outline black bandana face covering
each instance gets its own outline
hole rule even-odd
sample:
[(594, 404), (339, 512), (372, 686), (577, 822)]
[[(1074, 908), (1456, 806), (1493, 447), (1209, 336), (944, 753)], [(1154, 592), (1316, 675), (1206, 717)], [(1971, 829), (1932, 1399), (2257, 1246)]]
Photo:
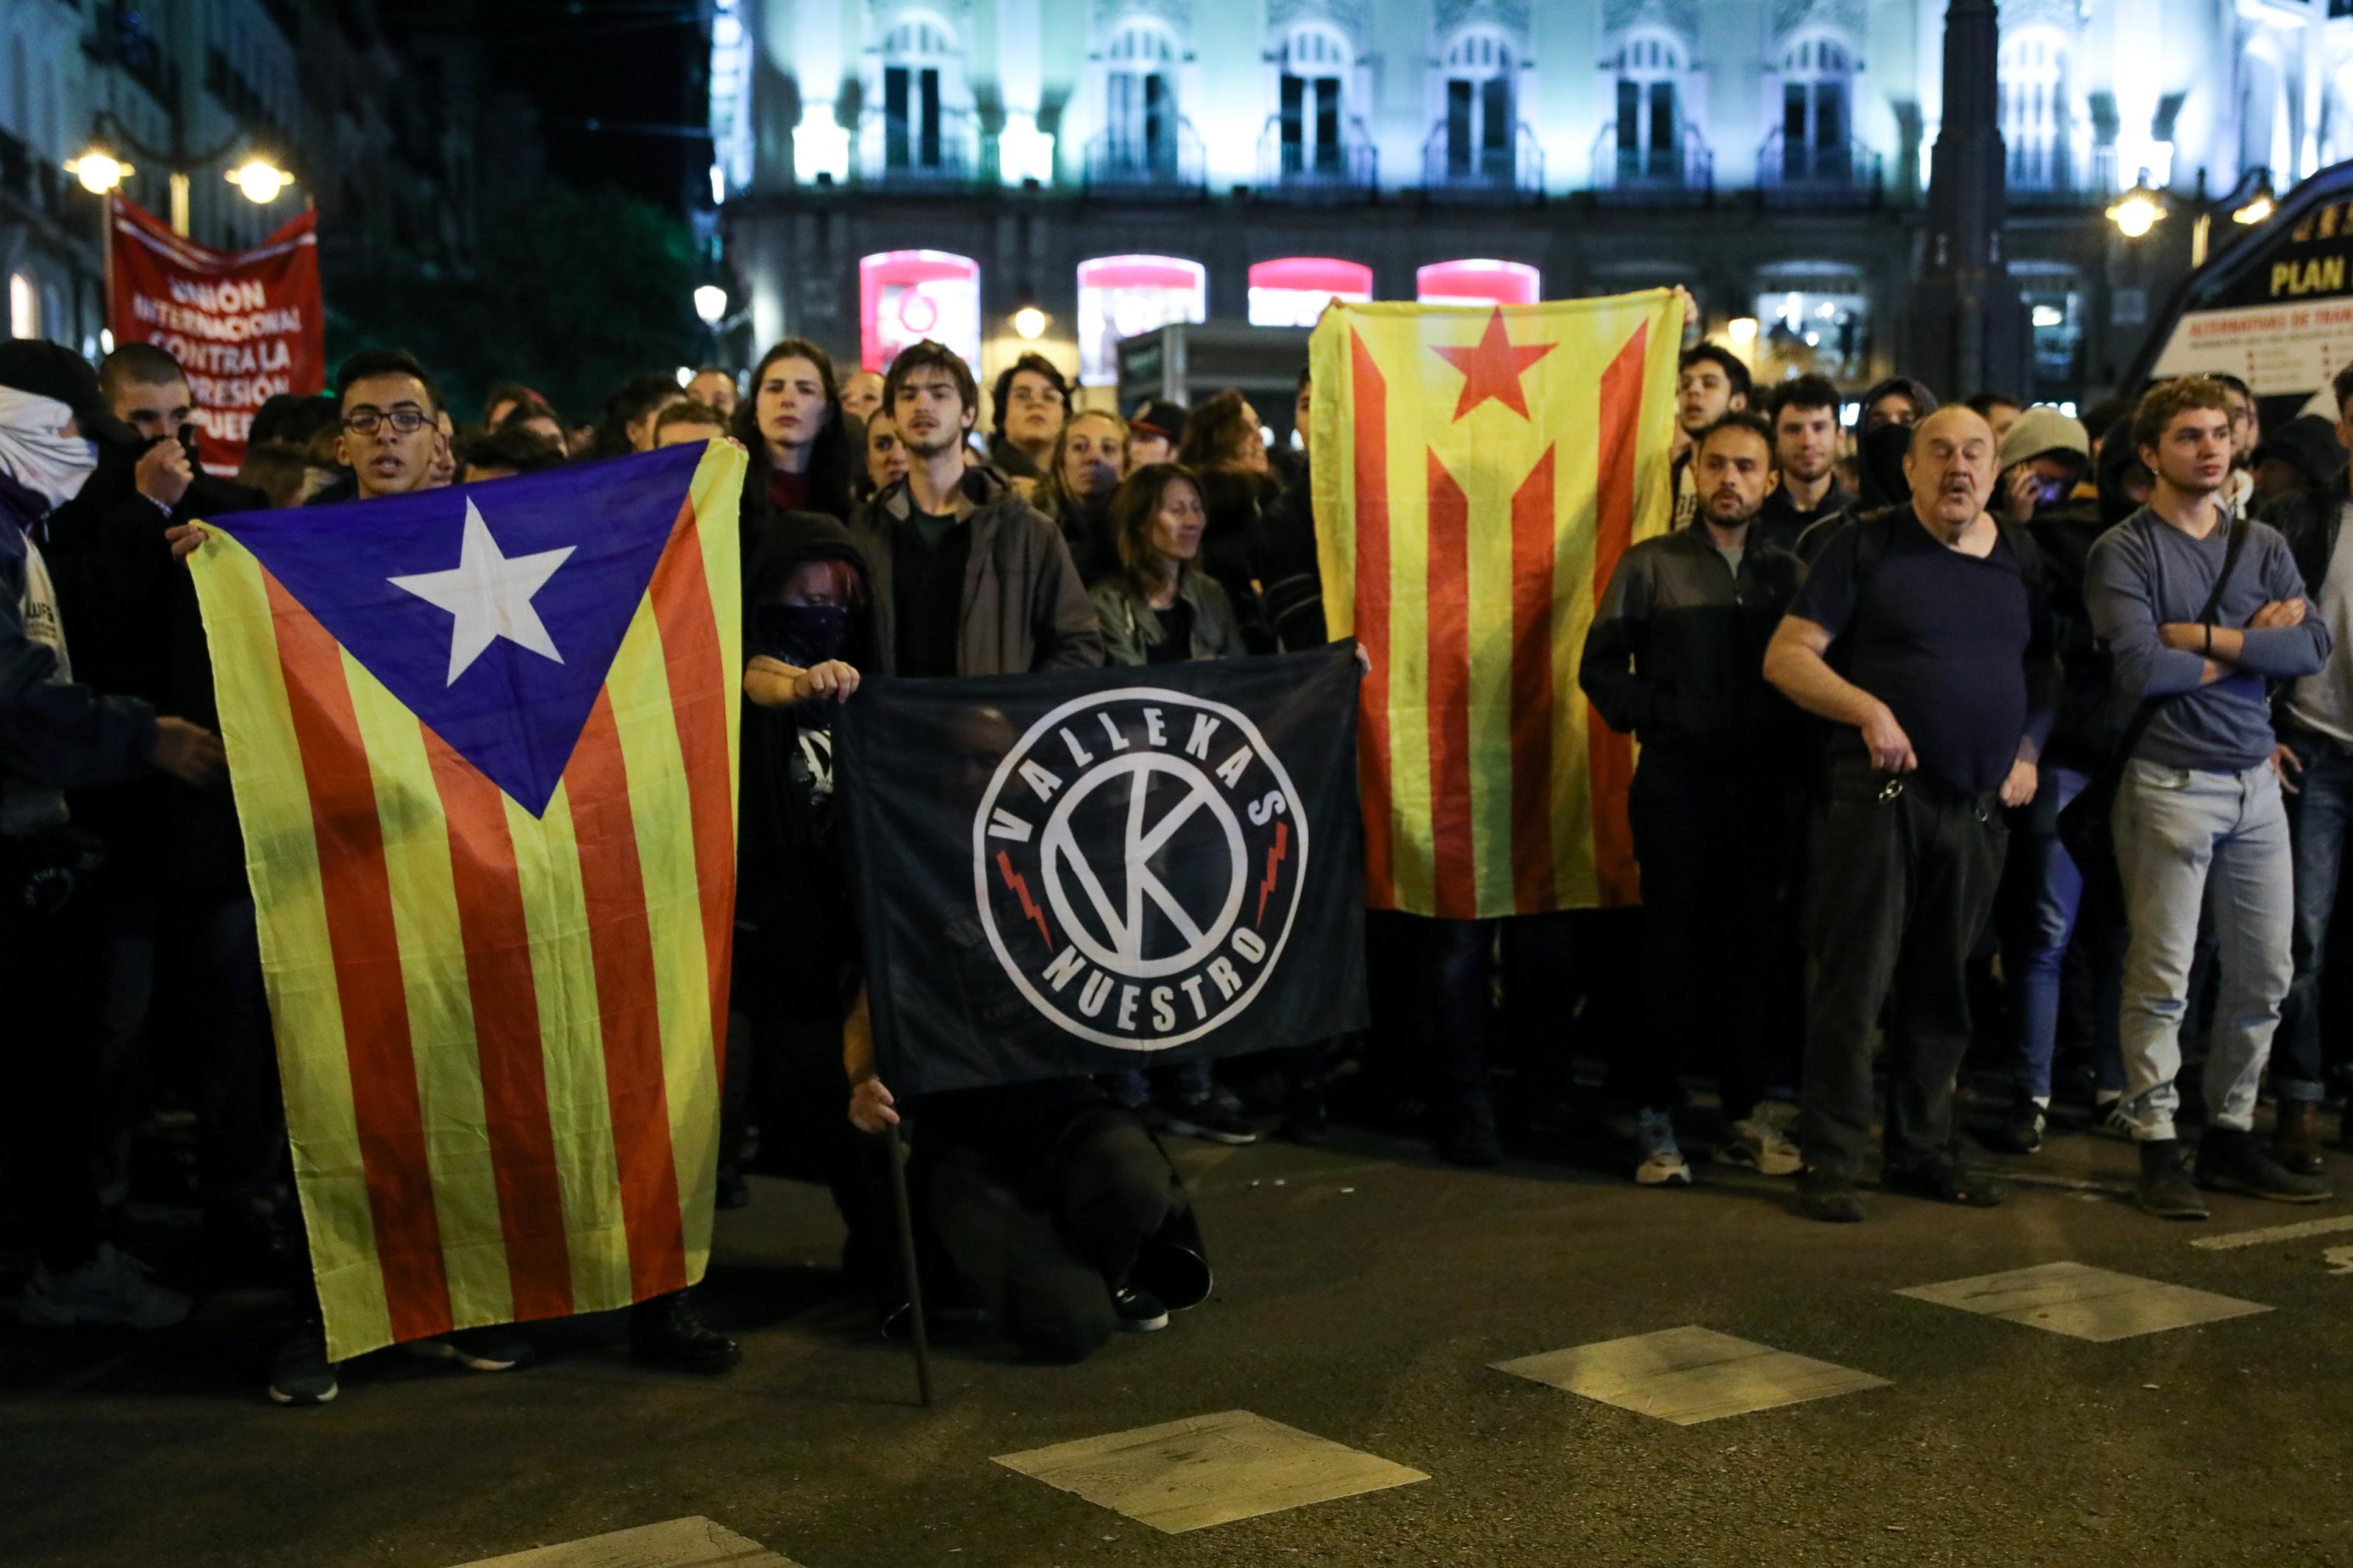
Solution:
[(804, 669), (839, 658), (849, 640), (851, 611), (839, 605), (779, 605), (768, 607), (762, 612), (762, 637), (785, 662)]

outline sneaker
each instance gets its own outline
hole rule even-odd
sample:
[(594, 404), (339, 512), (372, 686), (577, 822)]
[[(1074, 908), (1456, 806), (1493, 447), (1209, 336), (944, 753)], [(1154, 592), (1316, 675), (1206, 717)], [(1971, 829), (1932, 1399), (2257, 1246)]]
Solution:
[(268, 1395), (273, 1403), (282, 1405), (318, 1405), (333, 1401), (340, 1390), (334, 1366), (327, 1358), (322, 1329), (319, 1323), (309, 1323), (281, 1345), (273, 1359), (268, 1384)]
[(1716, 1146), (1715, 1158), (1719, 1163), (1746, 1167), (1768, 1176), (1795, 1175), (1802, 1167), (1802, 1156), (1796, 1144), (1771, 1122), (1753, 1117), (1734, 1122), (1729, 1136)]
[(1176, 1136), (1197, 1138), (1230, 1146), (1249, 1145), (1258, 1141), (1259, 1131), (1236, 1108), (1230, 1107), (1213, 1095), (1196, 1100), (1171, 1102), (1162, 1108), (1158, 1121), (1159, 1129)]
[(1491, 1167), (1502, 1162), (1500, 1141), (1492, 1101), (1481, 1095), (1445, 1112), (1433, 1145), (1440, 1157), (1453, 1164), (1472, 1168)]
[(730, 1369), (741, 1356), (736, 1342), (709, 1327), (698, 1315), (686, 1289), (641, 1301), (631, 1309), (628, 1338), (633, 1356), (663, 1369), (701, 1373), (717, 1373)]
[(422, 1358), (449, 1360), (471, 1370), (485, 1372), (506, 1372), (529, 1363), (535, 1356), (530, 1342), (512, 1325), (493, 1325), (455, 1331), (436, 1338), (406, 1342), (401, 1347), (409, 1353)]
[(1133, 1285), (1121, 1287), (1113, 1292), (1112, 1300), (1117, 1321), (1116, 1327), (1122, 1331), (1140, 1333), (1156, 1331), (1166, 1328), (1170, 1321), (1168, 1310), (1157, 1297)]
[(2095, 1101), (2094, 1130), (2105, 1134), (2130, 1141), (2135, 1139), (2134, 1125), (2125, 1112), (2121, 1094), (2102, 1093)]
[(1648, 1186), (1693, 1184), (1690, 1168), (1679, 1146), (1667, 1111), (1645, 1110), (1637, 1113), (1637, 1143), (1641, 1157), (1632, 1177), (1638, 1184)]
[(1957, 1156), (1948, 1154), (1910, 1166), (1890, 1166), (1883, 1172), (1882, 1190), (1971, 1207), (1989, 1208), (2000, 1205), (2009, 1194), (2005, 1184), (1992, 1178), (1969, 1171)]
[(2210, 1126), (2200, 1141), (2195, 1172), (2197, 1184), (2211, 1190), (2230, 1192), (2285, 1203), (2317, 1203), (2330, 1195), (2327, 1184), (2318, 1178), (2296, 1174), (2280, 1164), (2252, 1132)]
[(1997, 1127), (1985, 1135), (1985, 1141), (1989, 1146), (2008, 1152), (2029, 1154), (2039, 1152), (2042, 1147), (2048, 1115), (2047, 1107), (2029, 1096), (2020, 1095), (2004, 1112)]
[(2138, 1146), (2141, 1173), (2135, 1194), (2135, 1205), (2147, 1213), (2161, 1217), (2182, 1220), (2206, 1220), (2210, 1211), (2189, 1176), (2179, 1139), (2144, 1140)]
[(26, 1327), (125, 1326), (143, 1330), (167, 1329), (185, 1321), (193, 1306), (188, 1297), (152, 1283), (145, 1266), (110, 1243), (100, 1241), (90, 1261), (59, 1273), (37, 1265), (19, 1300), (18, 1320)]
[(1758, 1102), (1752, 1110), (1748, 1120), (1758, 1121), (1771, 1127), (1792, 1143), (1799, 1143), (1799, 1130), (1802, 1114), (1800, 1105), (1789, 1100), (1768, 1099)]
[(1799, 1212), (1805, 1217), (1823, 1223), (1857, 1223), (1865, 1217), (1865, 1208), (1852, 1182), (1844, 1176), (1818, 1169), (1806, 1169), (1799, 1177)]

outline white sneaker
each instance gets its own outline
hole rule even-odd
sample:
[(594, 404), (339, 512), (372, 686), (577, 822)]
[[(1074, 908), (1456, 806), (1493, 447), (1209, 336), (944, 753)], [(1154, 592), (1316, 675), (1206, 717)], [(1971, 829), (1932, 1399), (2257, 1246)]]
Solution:
[(109, 1243), (101, 1242), (92, 1261), (60, 1274), (37, 1266), (19, 1300), (18, 1321), (27, 1327), (121, 1326), (152, 1330), (172, 1327), (185, 1320), (193, 1304), (188, 1297), (152, 1283), (143, 1266)]
[(1690, 1168), (1679, 1148), (1670, 1117), (1665, 1111), (1643, 1110), (1637, 1115), (1637, 1141), (1642, 1156), (1633, 1176), (1638, 1184), (1649, 1186), (1692, 1184)]
[(1748, 1167), (1768, 1176), (1795, 1175), (1804, 1163), (1799, 1147), (1776, 1126), (1757, 1117), (1734, 1122), (1730, 1130), (1731, 1136), (1717, 1147), (1716, 1155), (1722, 1163)]

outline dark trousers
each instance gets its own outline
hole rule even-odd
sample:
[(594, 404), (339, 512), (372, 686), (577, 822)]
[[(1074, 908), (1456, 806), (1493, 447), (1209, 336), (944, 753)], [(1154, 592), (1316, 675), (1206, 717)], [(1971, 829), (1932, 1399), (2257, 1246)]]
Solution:
[(2298, 787), (2284, 797), (2295, 862), (2293, 939), (2294, 978), (2283, 1005), (2272, 1058), (2274, 1091), (2284, 1100), (2317, 1101), (2325, 1097), (2326, 1068), (2321, 1014), (2322, 975), (2327, 966), (2329, 934), (2348, 831), (2353, 829), (2353, 751), (2326, 737), (2296, 728), (2284, 737), (2303, 765), (2291, 781)]
[(956, 1142), (928, 1163), (923, 1199), (937, 1243), (1018, 1348), (1041, 1358), (1075, 1363), (1098, 1350), (1116, 1328), (1110, 1291), (1126, 1282), (1142, 1246), (1187, 1203), (1177, 1173), (1134, 1113), (1105, 1106), (1082, 1113), (1067, 1129), (1039, 1167), (1016, 1187), (1000, 1161), (977, 1145)]
[(179, 951), (164, 996), (185, 1010), (187, 1038), (194, 1050), (193, 1096), (197, 1112), (201, 1194), (207, 1203), (255, 1202), (274, 1198), (286, 1176), (288, 1158), (280, 1082), (260, 956), (255, 905), (248, 896), (186, 904), (177, 910), (170, 941)]
[(97, 842), (61, 831), (0, 840), (0, 973), (6, 973), (7, 1026), (0, 1031), (0, 1055), (8, 1085), (0, 1095), (0, 1163), (43, 1264), (54, 1272), (76, 1268), (93, 1258), (103, 1223), (93, 1163), (102, 1131), (96, 1094), (106, 994), (106, 907), (94, 883), (104, 856)]
[(1853, 1177), (1866, 1156), (1873, 1110), (1872, 1037), (1888, 1003), (1889, 1100), (1885, 1128), (1885, 1163), (1891, 1167), (1915, 1165), (1945, 1156), (1952, 1142), (1952, 1085), (1970, 1039), (1966, 963), (1991, 909), (2006, 850), (2007, 833), (1992, 796), (1956, 797), (1915, 774), (1899, 779), (1878, 773), (1861, 758), (1834, 760), (1812, 820), (1806, 936), (1815, 972), (1809, 997), (1802, 1133), (1809, 1163), (1824, 1173)]
[(1773, 1061), (1770, 982), (1787, 942), (1780, 899), (1785, 875), (1784, 822), (1769, 769), (1699, 768), (1646, 751), (1630, 792), (1630, 814), (1642, 899), (1643, 1029), (1621, 1036), (1613, 1084), (1643, 1110), (1670, 1110), (1681, 1100), (1681, 1072), (1695, 1042), (1710, 1047), (1726, 1121), (1746, 1118), (1773, 1081), (1789, 1076)]
[(1482, 1099), (1489, 1093), (1488, 1021), (1494, 931), (1493, 921), (1438, 919), (1377, 910), (1366, 915), (1374, 1033), (1405, 1095), (1451, 1106)]

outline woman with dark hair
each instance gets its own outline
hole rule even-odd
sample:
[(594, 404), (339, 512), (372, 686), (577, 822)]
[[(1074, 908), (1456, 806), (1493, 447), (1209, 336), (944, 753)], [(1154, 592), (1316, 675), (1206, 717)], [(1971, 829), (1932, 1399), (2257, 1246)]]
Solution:
[(1276, 645), (1253, 585), (1252, 557), (1262, 512), (1282, 494), (1280, 482), (1271, 470), (1260, 416), (1240, 391), (1229, 389), (1212, 395), (1189, 412), (1178, 460), (1197, 476), (1208, 521), (1202, 552), (1202, 569), (1224, 588), (1239, 617), (1250, 652), (1274, 652)]
[(1110, 500), (1127, 469), (1128, 430), (1117, 414), (1091, 409), (1071, 416), (1058, 435), (1045, 475), (1031, 500), (1034, 506), (1056, 522), (1071, 550), (1083, 582), (1092, 586), (1118, 570), (1121, 563), (1116, 541), (1106, 518)]
[(825, 350), (804, 339), (786, 338), (768, 349), (753, 370), (750, 396), (738, 405), (733, 432), (753, 454), (756, 483), (746, 483), (746, 515), (762, 505), (776, 512), (816, 512), (845, 521), (852, 510), (857, 457), (843, 415), (833, 363)]
[[(1137, 666), (1237, 656), (1248, 651), (1226, 592), (1199, 568), (1206, 521), (1199, 481), (1192, 472), (1176, 464), (1153, 464), (1127, 477), (1112, 495), (1106, 519), (1118, 552), (1119, 569), (1094, 587), (1092, 596), (1103, 628), (1109, 664)], [(1208, 1062), (1191, 1062), (1161, 1070), (1127, 1069), (1111, 1074), (1103, 1081), (1114, 1104), (1140, 1111), (1157, 1131), (1236, 1145), (1255, 1142), (1258, 1131), (1240, 1113), (1218, 1100)]]

